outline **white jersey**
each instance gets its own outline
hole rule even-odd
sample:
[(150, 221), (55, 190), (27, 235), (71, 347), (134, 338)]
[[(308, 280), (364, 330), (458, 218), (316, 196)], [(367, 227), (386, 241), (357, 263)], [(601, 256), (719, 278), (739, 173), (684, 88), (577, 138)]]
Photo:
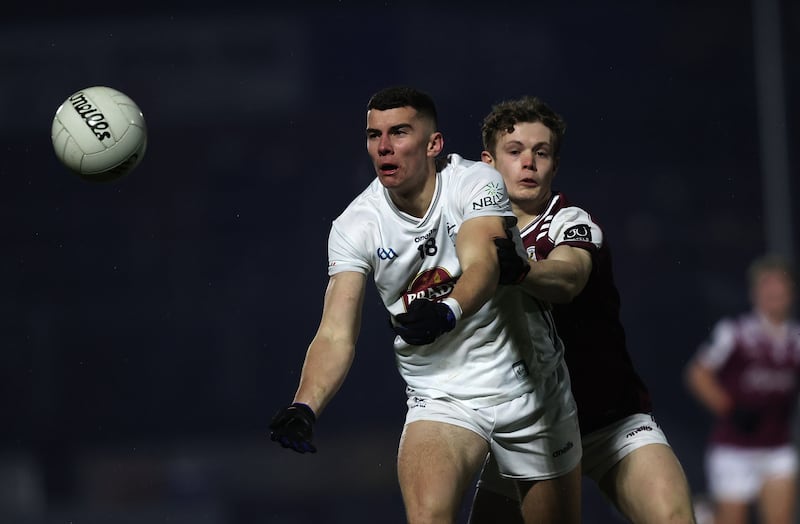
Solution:
[[(333, 223), (329, 238), (329, 275), (347, 271), (374, 274), (375, 284), (385, 306), (393, 317), (406, 311), (410, 302), (418, 298), (441, 300), (449, 295), (462, 272), (456, 253), (455, 240), (462, 224), (472, 218), (484, 216), (505, 216), (508, 226), (516, 232), (515, 220), (500, 173), (486, 163), (466, 160), (457, 155), (450, 155), (448, 165), (437, 174), (435, 190), (429, 209), (421, 219), (399, 211), (377, 177)], [(412, 347), (396, 336), (394, 344), (398, 369), (408, 387), (408, 394), (434, 398), (455, 398), (474, 408), (492, 406), (530, 391), (537, 385), (539, 375), (530, 373), (523, 357), (531, 351), (533, 344), (522, 312), (521, 293), (515, 286), (500, 286), (495, 295), (476, 313), (459, 321), (454, 329), (427, 345)]]

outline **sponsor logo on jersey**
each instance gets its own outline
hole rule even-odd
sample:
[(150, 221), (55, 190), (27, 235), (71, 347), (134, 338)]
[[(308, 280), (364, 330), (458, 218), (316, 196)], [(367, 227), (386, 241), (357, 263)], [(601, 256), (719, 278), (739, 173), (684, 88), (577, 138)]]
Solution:
[(414, 238), (414, 242), (417, 243), (428, 240), (428, 239), (436, 234), (438, 230), (438, 228), (434, 228), (428, 232), (423, 235), (418, 236)]
[(391, 248), (386, 249), (381, 247), (376, 250), (378, 257), (382, 260), (392, 260), (399, 255)]
[(406, 292), (403, 298), (406, 309), (410, 303), (419, 298), (437, 301), (444, 299), (452, 292), (457, 279), (453, 278), (444, 268), (436, 267), (425, 271), (416, 276), (408, 287)]
[(570, 227), (564, 233), (564, 241), (587, 241), (587, 242), (592, 240), (591, 230), (589, 226), (584, 224), (581, 224)]
[(574, 444), (570, 441), (568, 441), (565, 445), (565, 446), (559, 449), (554, 451), (552, 454), (553, 458), (556, 458), (566, 453), (571, 450), (574, 446)]
[(476, 200), (472, 202), (472, 207), (474, 211), (488, 207), (497, 207), (500, 201), (503, 199), (504, 193), (502, 185), (498, 183), (488, 183), (484, 188), (484, 196), (480, 197)]

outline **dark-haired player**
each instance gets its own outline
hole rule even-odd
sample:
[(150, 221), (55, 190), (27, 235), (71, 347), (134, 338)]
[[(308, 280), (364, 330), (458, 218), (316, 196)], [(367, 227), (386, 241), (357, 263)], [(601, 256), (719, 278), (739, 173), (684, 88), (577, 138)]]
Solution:
[[(535, 323), (522, 310), (522, 294), (515, 286), (498, 286), (500, 274), (494, 238), (505, 238), (510, 230), (519, 247), (518, 272), (508, 279), (519, 280), (528, 268), (501, 175), (489, 165), (452, 155), (437, 168), (437, 156), (444, 146), (432, 98), (416, 89), (400, 87), (381, 90), (368, 101), (366, 143), (377, 176), (332, 224), (328, 245), (330, 277), (319, 327), (307, 351), (300, 382), (292, 404), (279, 411), (271, 423), (272, 439), (297, 451), (316, 451), (311, 442), (313, 423), (342, 384), (354, 356), (367, 274), (372, 273), (381, 299), (394, 320), (396, 363), (407, 385), (408, 411), (398, 453), (398, 476), (409, 523), (453, 523), (465, 491), (491, 448), (503, 475), (521, 490), (523, 513), (527, 522), (578, 523), (580, 518), (580, 442), (574, 400), (548, 312), (540, 312)], [(533, 351), (541, 358), (526, 364), (524, 356)], [(551, 456), (554, 449), (564, 450), (556, 457)]]

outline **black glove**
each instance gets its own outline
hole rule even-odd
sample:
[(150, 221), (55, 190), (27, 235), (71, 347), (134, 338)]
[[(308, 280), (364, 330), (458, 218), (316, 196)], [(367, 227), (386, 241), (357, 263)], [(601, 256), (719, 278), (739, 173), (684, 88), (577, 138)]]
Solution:
[(497, 252), (500, 272), (499, 284), (504, 285), (514, 285), (522, 282), (530, 270), (530, 265), (527, 259), (522, 258), (517, 252), (514, 242), (509, 238), (495, 237), (494, 242), (497, 248)]
[(734, 427), (743, 434), (753, 434), (757, 428), (761, 418), (759, 413), (755, 410), (749, 408), (737, 407), (730, 413), (730, 419)]
[(441, 302), (435, 302), (420, 298), (411, 302), (406, 313), (397, 315), (394, 330), (403, 340), (412, 345), (424, 345), (432, 342), (440, 335), (453, 329), (456, 323), (456, 317), (452, 309), (447, 305)]
[(294, 403), (276, 412), (269, 426), (271, 440), (279, 442), (283, 448), (290, 448), (300, 453), (310, 452), (315, 453), (317, 448), (311, 443), (312, 435), (312, 428), (316, 418), (312, 409), (304, 403)]

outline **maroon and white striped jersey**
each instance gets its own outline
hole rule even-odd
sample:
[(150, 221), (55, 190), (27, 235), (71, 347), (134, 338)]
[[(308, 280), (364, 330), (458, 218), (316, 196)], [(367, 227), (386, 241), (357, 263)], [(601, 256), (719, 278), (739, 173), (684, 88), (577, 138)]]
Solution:
[(755, 414), (751, 428), (747, 431), (738, 428), (732, 416), (717, 418), (710, 440), (715, 443), (749, 447), (770, 447), (791, 443), (792, 417), (798, 400), (800, 365), (800, 324), (790, 321), (779, 327), (772, 326), (759, 314), (752, 312), (733, 318), (722, 319), (715, 325), (709, 340), (701, 346), (695, 358), (702, 364), (713, 370), (720, 384), (731, 397), (735, 405)]
[(620, 320), (620, 298), (613, 279), (611, 254), (601, 228), (585, 210), (569, 203), (562, 193), (554, 192), (543, 213), (520, 230), (530, 260), (544, 260), (556, 246), (567, 245), (587, 250), (592, 255), (592, 271), (584, 290), (570, 303), (552, 305), (557, 331), (565, 346), (565, 359), (571, 376), (573, 393), (577, 404), (581, 431), (584, 435), (634, 413), (649, 413), (652, 409), (650, 395), (645, 385), (636, 372), (627, 350), (624, 330)]

